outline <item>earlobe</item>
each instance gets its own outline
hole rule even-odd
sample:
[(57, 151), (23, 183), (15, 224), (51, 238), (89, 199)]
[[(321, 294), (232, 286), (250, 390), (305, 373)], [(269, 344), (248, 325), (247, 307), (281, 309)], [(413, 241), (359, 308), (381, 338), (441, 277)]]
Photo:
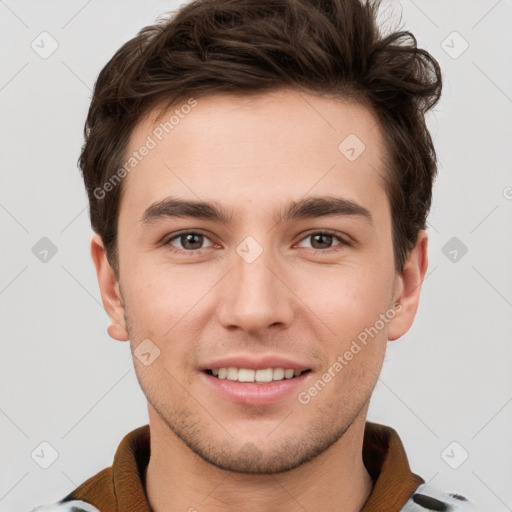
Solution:
[(394, 340), (400, 338), (409, 330), (413, 323), (417, 311), (422, 285), (428, 265), (428, 256), (427, 252), (428, 244), (428, 236), (425, 230), (421, 230), (418, 235), (416, 244), (409, 254), (401, 274), (397, 278), (394, 302), (399, 304), (396, 315), (389, 324), (388, 335), (388, 340)]
[(110, 319), (111, 323), (107, 330), (110, 337), (119, 341), (128, 341), (129, 337), (125, 323), (124, 314), (124, 306), (121, 295), (119, 285), (113, 270), (107, 258), (103, 243), (101, 237), (95, 232), (91, 241), (91, 254), (95, 267), (102, 300), (105, 309)]

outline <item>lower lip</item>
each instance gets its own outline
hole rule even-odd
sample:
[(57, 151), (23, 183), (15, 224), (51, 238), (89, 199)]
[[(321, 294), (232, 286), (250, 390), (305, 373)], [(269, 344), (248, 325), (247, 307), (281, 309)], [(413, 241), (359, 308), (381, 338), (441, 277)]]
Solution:
[(219, 395), (234, 403), (249, 405), (264, 405), (277, 402), (290, 395), (300, 387), (304, 382), (310, 376), (311, 372), (304, 373), (297, 377), (262, 384), (247, 382), (232, 381), (225, 379), (220, 379), (205, 372), (200, 372), (208, 385)]

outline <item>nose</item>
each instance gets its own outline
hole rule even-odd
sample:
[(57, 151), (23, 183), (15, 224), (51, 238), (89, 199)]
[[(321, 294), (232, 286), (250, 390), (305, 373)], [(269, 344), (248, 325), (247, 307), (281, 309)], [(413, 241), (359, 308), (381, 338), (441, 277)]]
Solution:
[(264, 250), (254, 261), (247, 260), (235, 252), (233, 258), (233, 267), (223, 280), (217, 310), (219, 321), (226, 328), (230, 330), (240, 329), (249, 334), (255, 335), (262, 334), (267, 328), (284, 329), (290, 326), (294, 312), (294, 295), (289, 282), (290, 278), (284, 266), (268, 251)]

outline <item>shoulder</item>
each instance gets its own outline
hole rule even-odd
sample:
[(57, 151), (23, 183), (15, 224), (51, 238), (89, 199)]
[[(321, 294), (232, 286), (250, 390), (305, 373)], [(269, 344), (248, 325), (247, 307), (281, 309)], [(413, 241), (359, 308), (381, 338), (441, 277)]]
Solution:
[(474, 502), (467, 497), (459, 493), (443, 490), (428, 484), (421, 484), (399, 512), (428, 512), (432, 511), (459, 512), (479, 512), (479, 510)]
[(102, 512), (92, 505), (84, 501), (80, 500), (62, 501), (63, 500), (52, 504), (38, 506), (28, 512)]

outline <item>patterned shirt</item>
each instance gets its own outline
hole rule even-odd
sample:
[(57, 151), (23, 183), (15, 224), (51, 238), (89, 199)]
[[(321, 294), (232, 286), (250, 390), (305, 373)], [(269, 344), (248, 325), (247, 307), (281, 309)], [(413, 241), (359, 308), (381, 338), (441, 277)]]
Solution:
[[(427, 484), (421, 477), (411, 472), (403, 445), (396, 431), (390, 427), (367, 421), (365, 427), (363, 446), (363, 462), (373, 481), (373, 489), (360, 512), (478, 512), (475, 504), (463, 495), (442, 490)], [(58, 502), (33, 508), (30, 512), (151, 512), (144, 486), (144, 473), (150, 459), (150, 426), (146, 425), (133, 430), (125, 436), (117, 449), (112, 466), (106, 468), (87, 480)]]

